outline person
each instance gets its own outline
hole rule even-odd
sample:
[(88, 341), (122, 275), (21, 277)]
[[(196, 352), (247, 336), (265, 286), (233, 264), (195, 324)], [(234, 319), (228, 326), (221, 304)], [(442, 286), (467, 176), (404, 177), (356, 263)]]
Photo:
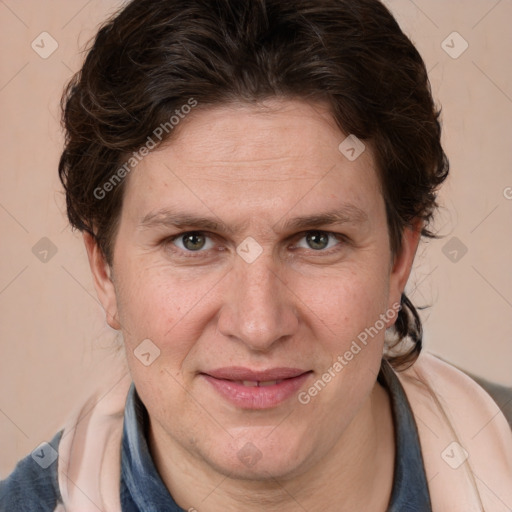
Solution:
[(64, 92), (63, 113), (66, 141), (59, 165), (71, 226), (82, 231), (96, 290), (110, 326), (122, 333), (128, 372), (113, 371), (111, 387), (99, 390), (52, 440), (21, 461), (0, 487), (1, 510), (46, 511), (310, 511), (502, 511), (512, 507), (512, 432), (497, 404), (472, 378), (422, 350), (422, 326), (417, 310), (404, 292), (420, 238), (436, 236), (429, 227), (437, 205), (436, 193), (448, 174), (448, 161), (440, 142), (440, 113), (433, 100), (424, 62), (386, 7), (379, 0), (132, 0), (100, 28), (81, 68)]

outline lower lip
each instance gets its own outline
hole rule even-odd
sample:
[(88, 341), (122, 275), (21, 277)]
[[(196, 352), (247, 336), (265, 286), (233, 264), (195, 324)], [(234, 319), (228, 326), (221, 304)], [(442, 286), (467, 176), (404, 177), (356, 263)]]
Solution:
[(275, 407), (296, 394), (310, 375), (311, 371), (292, 378), (285, 379), (280, 383), (273, 385), (260, 387), (254, 386), (248, 386), (232, 381), (222, 379), (218, 379), (206, 374), (201, 374), (213, 387), (219, 394), (236, 406), (245, 409), (266, 409)]

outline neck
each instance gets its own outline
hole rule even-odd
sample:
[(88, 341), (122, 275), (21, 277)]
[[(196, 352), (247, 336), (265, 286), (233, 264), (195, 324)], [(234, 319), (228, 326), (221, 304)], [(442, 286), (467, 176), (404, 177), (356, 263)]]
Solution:
[(241, 510), (249, 512), (259, 512), (263, 509), (269, 512), (295, 512), (299, 510), (331, 512), (342, 510), (364, 510), (370, 512), (381, 512), (386, 510), (390, 499), (393, 481), (395, 446), (393, 422), (388, 394), (377, 382), (371, 393), (356, 416), (323, 460), (294, 477), (277, 479), (269, 475), (268, 479), (256, 481), (238, 479), (221, 473), (191, 454), (151, 422), (149, 442), (155, 463), (164, 483), (177, 503), (186, 510), (205, 512), (215, 512), (219, 510), (234, 512)]

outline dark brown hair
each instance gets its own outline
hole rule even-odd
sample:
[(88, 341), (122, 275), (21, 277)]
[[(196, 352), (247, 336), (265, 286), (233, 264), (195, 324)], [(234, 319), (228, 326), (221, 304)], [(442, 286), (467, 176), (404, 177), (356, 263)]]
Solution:
[[(391, 248), (395, 255), (400, 249), (403, 229), (416, 219), (424, 220), (422, 236), (435, 237), (427, 227), (436, 207), (436, 190), (448, 174), (448, 162), (440, 143), (439, 111), (434, 104), (425, 66), (418, 52), (384, 5), (377, 0), (133, 0), (101, 27), (88, 51), (83, 67), (73, 78), (66, 89), (62, 102), (66, 141), (59, 165), (59, 174), (66, 191), (67, 211), (71, 226), (92, 233), (110, 264), (122, 203), (124, 179), (101, 197), (96, 191), (112, 178), (130, 155), (144, 145), (152, 133), (192, 98), (202, 107), (237, 102), (256, 102), (272, 97), (295, 98), (326, 103), (342, 132), (372, 142), (386, 207)], [(404, 293), (401, 308), (394, 328), (395, 340), (411, 339), (415, 345), (407, 353), (388, 358), (396, 367), (413, 362), (421, 350), (422, 326), (416, 310)], [(169, 129), (163, 140), (170, 140), (173, 132)]]

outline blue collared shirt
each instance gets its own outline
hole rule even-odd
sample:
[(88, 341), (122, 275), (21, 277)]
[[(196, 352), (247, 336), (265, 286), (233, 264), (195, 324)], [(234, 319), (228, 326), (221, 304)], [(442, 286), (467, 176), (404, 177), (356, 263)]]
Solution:
[[(122, 445), (122, 468), (121, 499), (123, 512), (187, 512), (178, 506), (163, 483), (156, 469), (147, 444), (148, 414), (132, 383), (127, 400)], [(394, 480), (391, 499), (387, 512), (431, 512), (431, 505), (416, 424), (408, 401), (402, 386), (394, 372), (386, 361), (383, 361), (378, 380), (388, 391), (390, 398), (395, 427), (396, 453)]]

